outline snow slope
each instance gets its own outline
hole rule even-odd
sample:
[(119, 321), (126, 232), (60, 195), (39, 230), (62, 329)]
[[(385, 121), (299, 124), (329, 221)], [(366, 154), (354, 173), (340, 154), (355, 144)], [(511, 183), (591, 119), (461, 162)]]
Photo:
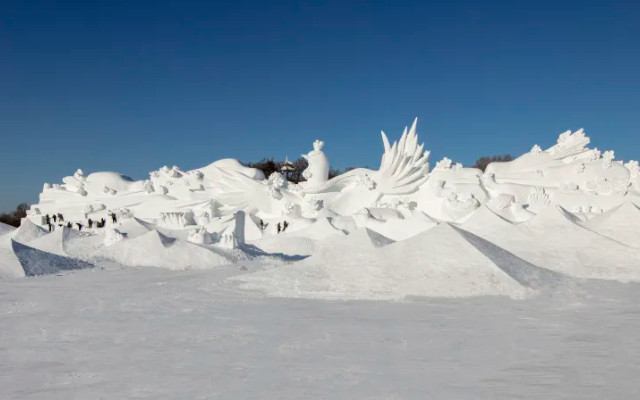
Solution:
[(584, 226), (596, 232), (632, 247), (640, 248), (640, 209), (631, 202), (626, 202), (613, 210), (583, 223)]
[(42, 251), (16, 241), (12, 241), (12, 248), (22, 267), (26, 276), (31, 276), (53, 274), (61, 272), (80, 269), (93, 268), (92, 264), (76, 259)]
[[(504, 295), (520, 299), (530, 293), (530, 288), (541, 286), (527, 281), (526, 276), (535, 274), (530, 272), (517, 275), (512, 271), (540, 269), (511, 255), (509, 269), (499, 265), (481, 251), (459, 231), (447, 224), (441, 224), (434, 228), (404, 241), (392, 243), (376, 249), (366, 234), (353, 235), (318, 246), (318, 250), (310, 257), (295, 264), (232, 278), (241, 282), (243, 288), (261, 290), (272, 296), (345, 299), (401, 299), (413, 296), (452, 297), (490, 295)], [(497, 259), (508, 253), (502, 250)], [(482, 248), (486, 253), (495, 249)]]
[(572, 217), (566, 211), (554, 206), (547, 206), (536, 216), (521, 224), (510, 224), (489, 211), (481, 209), (477, 217), (472, 216), (468, 221), (462, 224), (462, 228), (536, 265), (571, 276), (583, 278), (612, 279), (624, 281), (640, 280), (640, 252), (585, 228), (572, 221)]
[(10, 225), (0, 222), (0, 236), (1, 236), (7, 233), (14, 231), (16, 228)]
[(12, 247), (12, 242), (11, 231), (0, 236), (0, 279), (13, 278), (20, 278), (25, 276), (23, 268), (15, 254)]
[(11, 233), (12, 239), (20, 243), (28, 243), (31, 241), (46, 235), (50, 233), (43, 228), (35, 224), (28, 219), (23, 219), (20, 227), (15, 230)]
[(107, 248), (106, 254), (123, 265), (134, 267), (157, 267), (171, 269), (204, 269), (213, 268), (224, 265), (232, 264), (233, 260), (221, 253), (183, 240), (170, 238), (154, 230), (132, 239), (127, 239)]

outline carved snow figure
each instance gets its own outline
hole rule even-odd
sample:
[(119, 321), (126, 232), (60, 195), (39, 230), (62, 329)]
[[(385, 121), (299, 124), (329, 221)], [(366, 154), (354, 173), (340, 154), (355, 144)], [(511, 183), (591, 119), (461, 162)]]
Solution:
[(207, 229), (203, 227), (199, 227), (194, 230), (190, 232), (187, 238), (187, 241), (197, 244), (204, 245), (209, 244), (212, 242), (210, 234), (205, 230)]
[(603, 197), (597, 202), (607, 210), (622, 202), (621, 197), (626, 195), (630, 180), (630, 171), (619, 162), (614, 162), (614, 151), (600, 152), (597, 148), (592, 149), (586, 148), (591, 139), (585, 136), (584, 131), (581, 129), (575, 132), (567, 131), (559, 135), (556, 145), (542, 151), (537, 149), (508, 162), (495, 162), (488, 165), (482, 180), (483, 186), (493, 198), (504, 193), (513, 195), (516, 203), (528, 204), (531, 188), (542, 188), (548, 196), (554, 198), (554, 202), (568, 209), (572, 209), (582, 202), (581, 198), (587, 195), (595, 195)]
[(305, 187), (315, 187), (322, 184), (328, 180), (329, 172), (329, 161), (322, 149), (324, 145), (324, 141), (316, 140), (313, 144), (314, 149), (307, 154), (301, 156), (308, 161), (308, 167), (304, 170), (302, 175), (306, 179), (306, 183)]
[(233, 249), (237, 248), (238, 242), (237, 244), (237, 240), (235, 236), (232, 232), (224, 232), (221, 237), (220, 241), (218, 244), (222, 247), (229, 249)]
[[(205, 226), (209, 232), (223, 232), (237, 212), (246, 213), (245, 232), (259, 238), (260, 231), (256, 224), (261, 219), (270, 220), (285, 216), (289, 218), (316, 218), (320, 215), (346, 219), (352, 218), (366, 208), (386, 207), (391, 211), (401, 212), (407, 218), (431, 218), (440, 221), (458, 223), (483, 205), (504, 219), (514, 222), (527, 220), (550, 205), (559, 205), (569, 210), (579, 210), (587, 216), (605, 213), (626, 201), (640, 204), (640, 169), (637, 162), (615, 162), (613, 151), (604, 151), (587, 147), (589, 140), (582, 130), (560, 133), (557, 143), (545, 150), (539, 145), (533, 146), (529, 152), (509, 162), (495, 162), (488, 165), (485, 173), (476, 168), (465, 168), (445, 156), (430, 172), (429, 159), (430, 153), (419, 140), (416, 119), (410, 127), (406, 127), (397, 141), (391, 142), (385, 133), (381, 132), (383, 151), (379, 169), (357, 168), (328, 180), (329, 163), (321, 141), (315, 141), (313, 150), (304, 156), (310, 164), (303, 174), (308, 180), (300, 185), (289, 182), (279, 173), (272, 174), (267, 181), (261, 170), (245, 167), (235, 159), (223, 159), (190, 171), (166, 167), (150, 172), (148, 179), (137, 181), (115, 172), (98, 172), (87, 174), (80, 170), (62, 179), (62, 183), (43, 185), (39, 203), (32, 208), (51, 215), (63, 211), (70, 221), (84, 221), (90, 213), (95, 220), (104, 217), (104, 210), (129, 209), (132, 216), (147, 223), (163, 225), (174, 230), (193, 231), (194, 225)], [(27, 218), (39, 224), (40, 215), (30, 210)], [(245, 238), (236, 234), (236, 241), (242, 244)], [(301, 225), (296, 220), (296, 232)]]

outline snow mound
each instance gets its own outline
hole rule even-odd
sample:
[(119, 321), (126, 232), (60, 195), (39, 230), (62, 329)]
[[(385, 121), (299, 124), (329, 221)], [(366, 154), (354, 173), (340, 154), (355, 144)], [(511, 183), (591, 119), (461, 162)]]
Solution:
[(435, 227), (438, 223), (426, 220), (390, 219), (382, 221), (372, 219), (368, 219), (365, 226), (371, 230), (376, 232), (394, 241), (400, 241), (408, 239)]
[[(374, 248), (370, 240), (368, 245), (362, 236), (347, 237), (330, 247), (325, 244), (316, 254), (295, 264), (233, 278), (245, 289), (261, 290), (272, 296), (335, 299), (403, 299), (411, 296), (432, 297), (459, 297), (489, 295), (501, 295), (519, 299), (530, 293), (532, 288), (540, 288), (546, 281), (554, 281), (550, 274), (545, 274), (538, 268), (500, 249), (485, 246), (480, 250), (459, 231), (447, 224), (443, 223), (408, 240), (393, 243), (381, 248)], [(509, 269), (505, 268), (504, 261), (512, 263)]]
[(42, 251), (13, 240), (12, 243), (13, 250), (19, 261), (23, 269), (26, 276), (30, 276), (54, 274), (66, 271), (88, 268), (92, 268), (93, 265), (84, 261), (68, 257), (58, 255)]
[(106, 187), (119, 191), (125, 192), (131, 189), (134, 184), (132, 180), (117, 172), (103, 171), (105, 172), (96, 172), (88, 175), (84, 184), (91, 189), (100, 192)]
[(12, 244), (12, 231), (0, 235), (0, 278), (17, 278), (24, 277), (24, 271), (18, 259), (13, 251)]
[(615, 209), (595, 218), (589, 220), (583, 223), (584, 226), (598, 233), (632, 247), (640, 248), (640, 209), (632, 203), (627, 201)]
[(16, 228), (10, 225), (0, 222), (0, 236), (1, 236), (7, 233), (13, 232)]
[(482, 238), (462, 229), (454, 227), (465, 239), (490, 259), (501, 269), (510, 276), (524, 286), (535, 289), (540, 289), (549, 288), (569, 283), (568, 277), (544, 268), (541, 268), (526, 261)]
[(462, 224), (463, 228), (533, 264), (570, 276), (583, 278), (610, 279), (624, 281), (640, 281), (640, 251), (634, 249), (587, 229), (575, 222), (576, 218), (565, 210), (555, 206), (548, 206), (528, 221), (515, 225), (502, 224), (497, 226), (491, 222)]
[(100, 256), (100, 251), (104, 246), (104, 238), (109, 227), (103, 230), (99, 230), (94, 233), (86, 232), (81, 232), (70, 229), (63, 231), (62, 244), (64, 253), (73, 257), (85, 260), (92, 260)]
[(321, 217), (314, 223), (309, 225), (306, 229), (290, 233), (284, 233), (284, 235), (291, 235), (309, 238), (310, 239), (318, 240), (326, 238), (330, 236), (337, 236), (342, 237), (346, 236), (343, 231), (335, 228), (330, 222), (330, 218), (326, 217)]
[[(195, 228), (195, 226), (192, 227), (192, 229), (182, 229), (180, 230), (163, 227), (153, 223), (141, 220), (134, 218), (131, 224), (134, 236), (133, 237), (139, 236), (153, 230), (157, 231), (163, 235), (167, 237), (176, 239), (187, 240)], [(118, 231), (126, 233), (126, 237), (130, 237), (128, 232), (118, 227)], [(143, 229), (139, 228), (142, 227)]]
[(481, 206), (464, 221), (459, 225), (467, 231), (474, 232), (479, 232), (481, 234), (487, 231), (496, 232), (502, 232), (506, 229), (509, 229), (513, 224), (507, 220), (493, 212), (493, 211), (486, 206)]
[(149, 223), (140, 220), (136, 218), (133, 218), (122, 221), (116, 227), (117, 230), (125, 235), (129, 239), (137, 237), (147, 233), (150, 231)]
[(317, 245), (317, 240), (291, 234), (284, 234), (280, 235), (271, 235), (250, 243), (264, 252), (272, 254), (283, 254), (291, 256), (308, 256), (315, 252)]
[(106, 250), (114, 260), (126, 266), (137, 267), (157, 267), (175, 270), (194, 269), (207, 269), (234, 263), (229, 257), (221, 252), (217, 253), (212, 250), (183, 240), (170, 238), (155, 230), (132, 239), (126, 239), (111, 246)]
[(317, 247), (320, 251), (337, 251), (339, 257), (344, 256), (344, 251), (348, 251), (350, 249), (360, 248), (371, 249), (384, 247), (395, 242), (395, 241), (368, 228), (360, 228), (345, 237), (332, 236), (319, 241), (318, 240)]
[(246, 167), (238, 161), (234, 159), (221, 159), (206, 166), (198, 169), (203, 175), (205, 179), (214, 182), (218, 182), (225, 177), (226, 174), (230, 172), (237, 172), (251, 179), (258, 180), (264, 180), (265, 178), (263, 172), (257, 169)]
[(317, 221), (309, 225), (304, 229), (296, 231), (264, 236), (264, 237), (250, 243), (266, 253), (275, 254), (281, 254), (293, 257), (308, 256), (316, 252), (320, 242), (329, 238), (336, 238), (340, 240), (348, 236), (345, 232), (333, 226), (330, 221), (331, 217), (319, 217)]
[(11, 278), (20, 278), (25, 276), (24, 271), (21, 265), (12, 248), (0, 247), (0, 279)]
[(46, 235), (50, 233), (43, 228), (35, 224), (28, 219), (23, 219), (19, 228), (12, 232), (12, 238), (16, 241), (22, 243), (27, 243), (31, 241)]
[(373, 246), (377, 248), (386, 246), (395, 242), (394, 240), (387, 237), (381, 234), (366, 228), (363, 233), (360, 229), (350, 235), (361, 235), (365, 233)]
[(29, 241), (29, 246), (35, 249), (43, 252), (50, 253), (62, 256), (69, 256), (64, 250), (63, 245), (65, 234), (72, 230), (66, 227), (58, 227), (56, 230), (44, 236), (42, 236), (33, 240)]

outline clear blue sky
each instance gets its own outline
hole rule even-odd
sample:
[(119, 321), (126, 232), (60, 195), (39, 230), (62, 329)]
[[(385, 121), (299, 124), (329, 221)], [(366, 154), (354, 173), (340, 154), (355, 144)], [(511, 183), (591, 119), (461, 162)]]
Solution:
[(43, 182), (55, 182), (81, 168), (86, 171), (115, 170), (139, 179), (165, 164), (191, 169), (228, 156), (248, 161), (264, 157), (293, 158), (310, 150), (314, 139), (321, 138), (333, 166), (378, 166), (382, 148), (380, 129), (396, 140), (404, 126), (418, 116), (420, 137), (432, 151), (432, 162), (445, 156), (469, 165), (480, 156), (501, 153), (520, 155), (536, 143), (549, 147), (562, 130), (584, 127), (598, 148), (615, 150), (617, 158), (640, 158), (640, 4), (636, 1), (526, 1), (394, 1), (354, 2), (202, 1), (198, 2), (72, 1), (48, 2), (32, 1), (2, 2), (0, 12), (0, 210), (10, 210), (20, 201), (35, 202)]

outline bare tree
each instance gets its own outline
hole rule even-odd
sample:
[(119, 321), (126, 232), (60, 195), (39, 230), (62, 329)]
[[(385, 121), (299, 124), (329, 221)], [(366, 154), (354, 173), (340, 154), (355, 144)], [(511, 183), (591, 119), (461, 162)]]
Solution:
[(20, 203), (16, 208), (16, 210), (10, 213), (4, 213), (0, 215), (0, 222), (16, 227), (19, 227), (21, 223), (21, 219), (25, 217), (30, 206), (26, 203)]
[(488, 157), (482, 157), (476, 160), (473, 167), (481, 170), (484, 172), (489, 164), (493, 162), (504, 162), (513, 160), (512, 156), (508, 154), (502, 155), (496, 155)]

